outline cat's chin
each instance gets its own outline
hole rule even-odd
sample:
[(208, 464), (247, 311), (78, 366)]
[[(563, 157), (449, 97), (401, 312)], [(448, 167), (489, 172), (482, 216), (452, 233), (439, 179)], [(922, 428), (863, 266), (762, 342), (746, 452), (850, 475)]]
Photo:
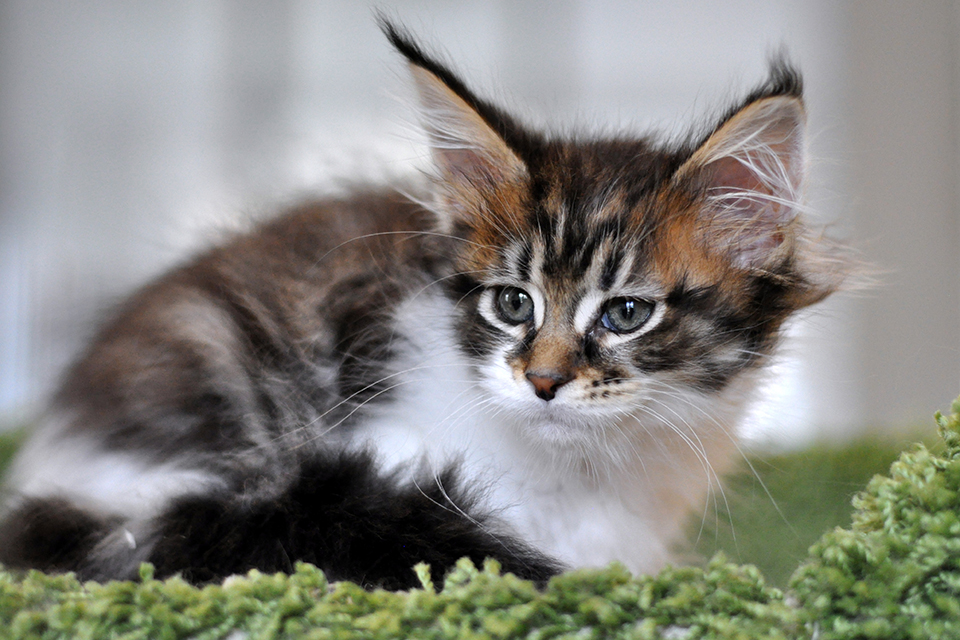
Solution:
[(564, 448), (573, 446), (581, 448), (586, 444), (590, 444), (597, 439), (593, 429), (589, 426), (576, 426), (556, 420), (542, 420), (525, 424), (521, 427), (525, 437), (537, 444), (546, 446)]
[(528, 406), (516, 411), (515, 418), (516, 427), (524, 439), (537, 446), (560, 450), (571, 449), (582, 453), (602, 446), (608, 436), (607, 431), (616, 421), (615, 415), (608, 415), (604, 412), (588, 411), (556, 403), (530, 403), (535, 406)]

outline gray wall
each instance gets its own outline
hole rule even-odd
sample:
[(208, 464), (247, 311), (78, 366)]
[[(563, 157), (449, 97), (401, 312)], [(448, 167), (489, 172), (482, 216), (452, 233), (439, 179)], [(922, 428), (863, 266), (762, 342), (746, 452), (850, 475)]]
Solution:
[(862, 297), (855, 317), (865, 418), (879, 422), (908, 419), (927, 407), (943, 406), (948, 398), (960, 394), (960, 204), (958, 146), (960, 142), (960, 9), (952, 2), (863, 2), (850, 5), (848, 110), (851, 148), (846, 161), (851, 173), (850, 212), (868, 257), (883, 270), (877, 289)]
[[(90, 333), (98, 317), (128, 290), (229, 229), (308, 192), (332, 189), (337, 176), (381, 177), (408, 171), (424, 158), (404, 98), (403, 70), (376, 30), (367, 2), (56, 2), (9, 0), (0, 4), (0, 414), (16, 418), (34, 414), (62, 368)], [(662, 127), (673, 133), (700, 122), (763, 76), (766, 53), (783, 43), (806, 72), (815, 157), (811, 203), (821, 218), (858, 244), (878, 272), (874, 289), (838, 298), (796, 323), (752, 432), (781, 444), (925, 421), (960, 392), (960, 211), (958, 203), (960, 120), (960, 10), (955, 2), (781, 2), (737, 1), (633, 2), (591, 1), (450, 3), (437, 0), (391, 2), (391, 11), (449, 56), (481, 91), (515, 106), (532, 121), (612, 129)]]

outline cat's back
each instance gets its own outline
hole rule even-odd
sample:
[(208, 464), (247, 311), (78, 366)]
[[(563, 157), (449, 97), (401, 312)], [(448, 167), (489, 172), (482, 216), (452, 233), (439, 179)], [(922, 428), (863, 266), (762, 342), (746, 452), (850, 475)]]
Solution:
[[(263, 478), (278, 477), (317, 445), (323, 426), (344, 420), (378, 390), (376, 382), (394, 347), (388, 319), (407, 291), (435, 278), (439, 252), (424, 209), (390, 188), (356, 190), (347, 196), (304, 203), (198, 256), (132, 295), (101, 329), (86, 352), (67, 373), (45, 421), (14, 465), (9, 483), (24, 494), (81, 493), (99, 503), (113, 503), (128, 513), (190, 487), (248, 482), (252, 472)], [(134, 486), (136, 495), (124, 493)]]
[(428, 211), (391, 187), (359, 189), (339, 197), (306, 201), (206, 252), (158, 282), (159, 287), (193, 287), (206, 291), (226, 284), (246, 294), (253, 294), (279, 309), (298, 300), (298, 295), (327, 296), (345, 281), (367, 276), (393, 284), (432, 269), (436, 254)]

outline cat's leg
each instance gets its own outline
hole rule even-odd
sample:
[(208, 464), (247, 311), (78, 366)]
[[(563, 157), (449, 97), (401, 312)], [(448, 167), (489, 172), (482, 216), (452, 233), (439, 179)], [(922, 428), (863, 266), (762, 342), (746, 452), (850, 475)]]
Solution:
[(5, 514), (0, 524), (0, 564), (12, 569), (37, 569), (48, 572), (80, 571), (86, 564), (91, 551), (120, 523), (117, 518), (97, 513), (79, 507), (62, 497), (26, 498)]
[(20, 570), (34, 569), (50, 573), (74, 572), (79, 579), (100, 581), (137, 579), (140, 565), (148, 560), (159, 536), (154, 519), (146, 520), (129, 519), (88, 506), (80, 506), (63, 496), (22, 497), (0, 517), (0, 564), (7, 569)]
[(418, 585), (412, 566), (420, 562), (428, 562), (437, 583), (459, 558), (466, 556), (479, 565), (489, 556), (498, 560), (504, 571), (541, 583), (562, 569), (559, 563), (498, 529), (495, 519), (477, 510), (472, 495), (461, 487), (453, 470), (416, 483), (380, 473), (367, 453), (345, 453), (318, 459), (306, 464), (285, 494), (276, 500), (245, 500), (228, 493), (179, 498), (155, 523), (156, 542), (149, 557), (160, 576), (179, 573), (192, 582), (212, 581), (254, 568), (267, 572), (292, 571), (295, 561), (308, 561), (322, 568), (331, 580), (349, 579), (369, 587), (400, 589)]

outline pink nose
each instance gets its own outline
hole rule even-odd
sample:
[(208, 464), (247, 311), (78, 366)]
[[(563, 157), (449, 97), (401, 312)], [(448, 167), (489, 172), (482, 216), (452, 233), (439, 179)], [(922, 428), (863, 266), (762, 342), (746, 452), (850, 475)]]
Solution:
[(557, 389), (572, 380), (573, 376), (566, 372), (546, 371), (531, 371), (526, 373), (526, 378), (531, 382), (538, 397), (546, 401), (550, 401), (555, 397)]

